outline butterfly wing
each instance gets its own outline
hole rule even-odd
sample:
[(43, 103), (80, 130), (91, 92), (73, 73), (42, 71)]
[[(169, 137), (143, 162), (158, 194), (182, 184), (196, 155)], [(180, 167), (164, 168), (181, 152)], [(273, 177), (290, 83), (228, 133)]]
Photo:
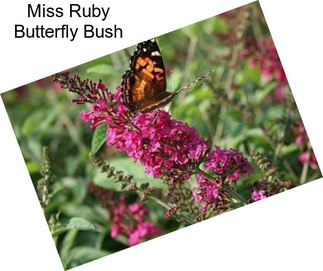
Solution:
[(165, 70), (161, 52), (155, 39), (152, 39), (138, 44), (137, 48), (130, 60), (130, 69), (124, 73), (121, 84), (124, 103), (131, 111), (148, 111), (160, 106), (159, 101), (163, 100), (171, 94), (166, 91), (166, 85)]

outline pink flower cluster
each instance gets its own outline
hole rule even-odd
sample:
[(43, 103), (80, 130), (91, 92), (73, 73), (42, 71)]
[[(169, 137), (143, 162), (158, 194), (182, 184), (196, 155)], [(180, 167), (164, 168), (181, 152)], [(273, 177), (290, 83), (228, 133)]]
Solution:
[(284, 101), (283, 87), (287, 85), (288, 83), (287, 79), (279, 58), (275, 45), (270, 37), (263, 37), (258, 41), (257, 45), (258, 49), (256, 55), (250, 59), (250, 67), (254, 67), (259, 64), (261, 72), (265, 78), (265, 79), (269, 80), (273, 79), (277, 80), (278, 84), (275, 91), (275, 95), (277, 100), (281, 102)]
[(136, 229), (129, 235), (129, 245), (132, 246), (133, 246), (141, 242), (149, 237), (149, 238), (158, 236), (162, 234), (162, 231), (153, 224), (153, 222), (149, 221), (145, 221), (138, 224)]
[(221, 149), (217, 146), (215, 150), (214, 150), (206, 156), (204, 165), (207, 170), (216, 172), (217, 174), (221, 176), (224, 181), (225, 177), (229, 182), (235, 181), (240, 178), (243, 174), (247, 173), (248, 174), (252, 174), (254, 170), (253, 169), (247, 159), (243, 155), (243, 154), (234, 149)]
[(316, 169), (318, 168), (318, 164), (314, 153), (313, 150), (309, 150), (311, 151), (306, 151), (301, 153), (298, 158), (299, 162), (303, 165), (307, 163), (312, 169)]
[(218, 175), (213, 178), (210, 178), (203, 173), (202, 172), (198, 174), (198, 180), (199, 188), (192, 191), (195, 202), (202, 204), (201, 213), (206, 213), (209, 208), (218, 200), (219, 196), (219, 192), (224, 182), (227, 181), (230, 183), (237, 180), (245, 174), (252, 174), (254, 170), (253, 169), (247, 159), (241, 153), (236, 150), (232, 149), (221, 149), (217, 146), (216, 149), (211, 152), (205, 157), (205, 161), (204, 166), (208, 171), (214, 172)]
[[(304, 125), (302, 121), (299, 121), (295, 123), (293, 130), (294, 135), (296, 144), (301, 147), (307, 145), (309, 140)], [(299, 155), (298, 160), (302, 165), (308, 163), (309, 165), (312, 169), (316, 169), (318, 168), (318, 164), (314, 153), (312, 149), (308, 151), (304, 151)]]
[(291, 181), (283, 181), (277, 180), (273, 182), (274, 181), (269, 181), (266, 179), (261, 179), (263, 180), (258, 180), (252, 183), (247, 185), (247, 189), (250, 191), (252, 201), (258, 201), (276, 194), (286, 190), (290, 188), (291, 184)]
[(195, 129), (180, 121), (172, 119), (168, 113), (160, 110), (143, 114), (139, 113), (132, 119), (132, 123), (137, 129), (128, 128), (127, 125), (113, 124), (108, 122), (109, 129), (108, 134), (108, 145), (114, 146), (119, 150), (126, 153), (135, 161), (140, 161), (142, 165), (146, 168), (146, 172), (156, 177), (160, 178), (167, 176), (172, 182), (190, 179), (189, 178), (192, 172), (208, 148), (208, 143), (199, 136)]
[(215, 203), (219, 195), (220, 184), (216, 183), (214, 180), (212, 181), (207, 178), (203, 173), (198, 173), (198, 178), (199, 190), (195, 189), (194, 188), (192, 192), (195, 202), (202, 204), (201, 213), (206, 213), (210, 206), (214, 203)]
[(218, 15), (226, 21), (228, 27), (233, 26), (233, 29), (227, 33), (215, 33), (216, 37), (220, 39), (224, 43), (231, 45), (240, 41), (242, 43), (242, 47), (239, 51), (239, 57), (243, 59), (249, 59), (250, 68), (259, 67), (263, 77), (267, 80), (275, 79), (278, 83), (278, 84), (275, 90), (275, 97), (278, 102), (282, 102), (285, 100), (283, 89), (288, 83), (285, 73), (282, 66), (275, 46), (270, 36), (261, 37), (258, 41), (252, 31), (245, 31), (243, 35), (237, 41), (237, 35), (234, 33), (237, 32), (237, 27), (244, 24), (242, 15), (243, 13), (229, 11)]
[(308, 138), (303, 122), (301, 121), (297, 121), (294, 125), (293, 132), (295, 136), (296, 137), (295, 142), (298, 146), (301, 146), (308, 142)]
[(263, 199), (267, 197), (266, 195), (266, 191), (264, 190), (254, 190), (253, 192), (252, 190), (251, 197), (253, 201), (258, 201)]
[[(82, 111), (80, 114), (83, 121), (91, 123), (91, 127), (92, 129), (96, 128), (100, 124), (105, 122), (109, 124), (110, 123), (113, 125), (117, 124), (122, 125), (127, 123), (128, 117), (130, 113), (126, 107), (121, 103), (121, 92), (120, 87), (117, 87), (116, 94), (113, 94), (107, 90), (104, 84), (100, 81), (96, 84), (92, 84), (91, 91), (96, 93), (97, 97), (91, 102), (92, 106), (92, 111)], [(73, 100), (77, 102), (79, 100)]]
[(111, 226), (111, 232), (110, 234), (112, 238), (116, 238), (121, 235), (126, 236), (128, 240), (129, 246), (135, 245), (143, 241), (162, 234), (161, 229), (155, 226), (153, 222), (145, 220), (145, 216), (148, 214), (148, 210), (141, 203), (137, 203), (137, 202), (127, 205), (125, 196), (117, 197), (116, 192), (102, 188), (98, 187), (91, 181), (88, 186), (88, 191), (92, 194), (102, 202), (102, 206), (109, 209), (111, 213), (111, 219), (113, 223)]
[[(81, 111), (81, 116), (84, 121), (91, 123), (91, 127), (94, 128), (105, 121), (108, 127), (107, 132), (107, 144), (116, 148), (120, 151), (127, 153), (132, 158), (134, 162), (139, 161), (145, 168), (147, 173), (151, 174), (155, 177), (160, 178), (167, 177), (171, 182), (187, 180), (208, 149), (208, 142), (200, 137), (195, 129), (183, 122), (172, 119), (168, 112), (161, 110), (156, 110), (145, 114), (137, 113), (134, 117), (123, 104), (121, 94), (121, 88), (117, 87), (115, 94), (109, 93), (101, 81), (97, 84), (92, 84), (91, 91), (97, 95), (97, 99), (92, 101), (92, 111)], [(100, 89), (102, 94), (98, 95)]]
[(124, 196), (121, 196), (120, 199), (111, 206), (112, 216), (113, 223), (111, 227), (111, 237), (115, 238), (120, 235), (126, 235), (128, 238), (129, 245), (133, 246), (145, 240), (162, 234), (161, 230), (155, 226), (153, 222), (144, 220), (144, 216), (149, 212), (141, 203), (135, 203), (128, 205), (126, 204), (126, 200)]

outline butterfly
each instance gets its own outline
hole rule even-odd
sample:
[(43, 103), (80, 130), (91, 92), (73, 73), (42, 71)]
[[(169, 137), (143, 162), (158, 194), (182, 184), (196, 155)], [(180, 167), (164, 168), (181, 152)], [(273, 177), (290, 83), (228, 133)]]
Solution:
[(155, 38), (145, 41), (138, 44), (136, 49), (130, 59), (130, 68), (123, 74), (121, 83), (123, 102), (131, 112), (140, 112), (145, 113), (166, 105), (173, 99), (173, 97), (185, 89), (190, 87), (195, 83), (206, 77), (210, 72), (207, 73), (198, 78), (191, 83), (174, 92), (168, 92), (166, 89), (166, 78), (165, 69), (161, 52)]

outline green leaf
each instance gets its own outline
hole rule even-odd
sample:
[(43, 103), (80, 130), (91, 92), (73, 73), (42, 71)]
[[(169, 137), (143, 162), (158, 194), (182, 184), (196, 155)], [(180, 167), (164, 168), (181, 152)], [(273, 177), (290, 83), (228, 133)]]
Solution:
[(79, 217), (74, 217), (72, 218), (64, 223), (64, 222), (59, 226), (57, 228), (52, 234), (54, 236), (56, 236), (66, 231), (76, 229), (86, 231), (92, 231), (99, 232), (99, 231), (96, 226), (87, 220), (83, 218)]
[(62, 184), (65, 188), (69, 190), (72, 195), (72, 196), (69, 197), (69, 201), (72, 202), (79, 204), (81, 204), (85, 198), (87, 193), (87, 189), (85, 181), (83, 180), (70, 177), (65, 177), (60, 180), (62, 180)]
[(168, 88), (171, 89), (175, 89), (173, 90), (180, 88), (180, 87), (182, 83), (183, 78), (183, 74), (181, 70), (175, 68), (172, 72), (168, 78)]
[(100, 258), (109, 254), (109, 252), (91, 247), (85, 246), (74, 247), (70, 252), (70, 256), (73, 263), (74, 261), (75, 265), (78, 265), (83, 264), (96, 259)]
[(199, 23), (192, 24), (186, 27), (181, 30), (182, 32), (183, 33), (188, 37), (192, 39), (196, 39), (196, 38), (201, 30), (201, 28), (202, 22), (197, 22)]
[(260, 106), (263, 102), (271, 93), (277, 86), (278, 83), (275, 81), (268, 83), (264, 88), (263, 90), (260, 90), (255, 94), (254, 101), (255, 106)]
[(284, 157), (291, 154), (299, 151), (299, 146), (296, 145), (296, 143), (292, 143), (294, 144), (291, 144), (287, 146), (282, 146), (280, 153), (280, 156), (283, 157)]
[(54, 109), (50, 111), (46, 110), (41, 110), (35, 111), (27, 117), (22, 127), (22, 135), (26, 136), (30, 136), (32, 133), (37, 132), (37, 134), (46, 132), (53, 121), (57, 118), (57, 114), (59, 113), (57, 109)]
[(28, 170), (30, 174), (37, 173), (39, 172), (41, 168), (39, 163), (35, 161), (30, 161), (26, 163), (27, 167)]
[(28, 149), (31, 153), (34, 160), (41, 161), (42, 145), (41, 146), (40, 141), (33, 137), (30, 137), (28, 141), (27, 140), (27, 145)]
[(238, 146), (244, 142), (248, 142), (250, 143), (252, 142), (258, 145), (259, 146), (268, 146), (271, 144), (270, 143), (266, 137), (264, 136), (263, 131), (259, 128), (252, 128), (250, 129), (245, 131), (240, 134), (242, 135), (239, 135), (233, 138), (231, 138), (227, 141), (227, 145), (234, 148), (238, 148)]
[(41, 122), (41, 121), (44, 116), (44, 111), (39, 110), (41, 111), (36, 111), (28, 116), (28, 117), (24, 122), (22, 128), (22, 135), (27, 136), (28, 136), (39, 126), (34, 124), (40, 124)]
[(107, 64), (100, 64), (93, 66), (87, 69), (86, 72), (87, 73), (94, 73), (104, 75), (113, 75), (118, 74), (118, 72), (114, 66)]
[(70, 258), (70, 251), (73, 246), (75, 239), (78, 233), (78, 230), (75, 229), (68, 232), (63, 239), (60, 251), (60, 256), (64, 266), (66, 269), (71, 259)]
[(212, 22), (212, 26), (214, 31), (217, 33), (227, 34), (229, 32), (229, 28), (225, 20), (222, 18), (218, 16), (217, 17), (216, 16)]
[(244, 67), (243, 69), (237, 72), (235, 79), (236, 84), (241, 85), (246, 84), (244, 83), (252, 82), (256, 84), (258, 84), (260, 81), (261, 77), (261, 73), (259, 69), (250, 67), (249, 63), (247, 62), (245, 62)]
[(109, 215), (109, 214), (108, 210), (101, 207), (101, 205), (94, 205), (89, 206), (83, 205), (76, 206), (75, 204), (67, 203), (65, 203), (61, 208), (63, 214), (70, 217), (77, 216), (81, 216), (86, 219), (94, 223), (97, 223), (103, 225), (107, 223), (106, 219)]
[(94, 134), (92, 139), (91, 152), (95, 154), (95, 152), (96, 154), (104, 143), (105, 143), (107, 139), (106, 135), (107, 129), (107, 125), (104, 123), (100, 125), (95, 129)]
[(212, 208), (210, 208), (207, 212), (205, 216), (206, 219), (210, 218), (210, 216), (211, 218), (214, 212), (214, 209)]
[(66, 224), (65, 228), (69, 230), (76, 229), (83, 230), (94, 231), (98, 231), (98, 230), (95, 225), (90, 222), (87, 220), (83, 218), (79, 217), (74, 217), (69, 220), (70, 221)]

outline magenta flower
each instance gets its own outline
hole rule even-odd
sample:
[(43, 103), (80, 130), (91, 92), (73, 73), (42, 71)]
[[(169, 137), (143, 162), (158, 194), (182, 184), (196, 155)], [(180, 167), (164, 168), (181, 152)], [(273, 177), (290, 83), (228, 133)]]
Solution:
[[(126, 107), (121, 103), (121, 91), (120, 87), (116, 87), (116, 94), (113, 94), (108, 91), (102, 82), (98, 81), (100, 82), (91, 84), (91, 92), (95, 92), (94, 98), (91, 102), (92, 106), (92, 111), (82, 111), (80, 114), (83, 121), (91, 123), (91, 128), (94, 129), (99, 125), (105, 122), (109, 122), (113, 125), (117, 124), (121, 125), (127, 123), (130, 113)], [(73, 102), (82, 102), (82, 99), (77, 99)], [(118, 106), (115, 105), (118, 104)]]
[(144, 207), (142, 203), (137, 202), (129, 204), (127, 204), (125, 195), (118, 197), (116, 192), (102, 188), (98, 187), (91, 181), (88, 186), (88, 191), (96, 197), (102, 201), (102, 206), (108, 209), (111, 214), (109, 218), (113, 223), (110, 228), (110, 237), (115, 238), (122, 235), (128, 239), (129, 246), (132, 246), (146, 240), (151, 238), (162, 234), (161, 229), (156, 226), (153, 222), (145, 220), (148, 213), (148, 209)]
[(204, 173), (199, 173), (198, 175), (198, 179), (199, 189), (193, 189), (192, 193), (194, 198), (195, 202), (200, 203), (202, 206), (201, 211), (202, 213), (206, 213), (207, 211), (211, 206), (217, 199), (219, 194), (219, 190), (220, 184), (213, 180), (212, 181), (205, 177)]
[(311, 149), (311, 151), (306, 151), (301, 153), (298, 158), (299, 162), (303, 165), (307, 163), (312, 169), (316, 169), (318, 168), (318, 164), (314, 153)]
[(146, 114), (138, 113), (134, 115), (124, 106), (121, 96), (121, 88), (117, 86), (115, 95), (108, 91), (100, 80), (97, 84), (91, 83), (87, 83), (89, 93), (81, 93), (81, 98), (74, 101), (78, 103), (89, 102), (92, 104), (92, 111), (81, 111), (81, 117), (83, 121), (91, 123), (91, 129), (105, 122), (107, 125), (107, 145), (115, 147), (120, 151), (127, 153), (132, 158), (134, 162), (138, 161), (144, 166), (147, 173), (152, 175), (157, 178), (167, 178), (172, 182), (185, 180), (189, 179), (194, 170), (204, 156), (208, 149), (208, 142), (200, 137), (195, 129), (183, 122), (172, 119), (168, 112), (161, 110), (155, 110)]
[(116, 238), (120, 233), (119, 229), (120, 230), (118, 225), (116, 224), (112, 224), (110, 230), (111, 230), (110, 234), (112, 238)]
[(162, 234), (161, 230), (157, 227), (150, 221), (146, 221), (144, 217), (149, 211), (140, 203), (134, 203), (127, 206), (124, 196), (121, 196), (118, 202), (113, 202), (111, 205), (112, 219), (114, 223), (112, 225), (110, 234), (112, 238), (116, 238), (120, 235), (126, 235), (128, 238), (129, 245), (132, 246), (137, 244), (143, 241), (148, 239)]
[(136, 245), (141, 242), (145, 239), (151, 237), (157, 236), (162, 234), (161, 230), (155, 226), (152, 222), (148, 221), (146, 221), (138, 224), (137, 228), (129, 235), (129, 245), (132, 246)]
[(281, 102), (285, 99), (283, 91), (283, 87), (287, 85), (288, 83), (285, 73), (280, 61), (275, 45), (270, 37), (262, 37), (257, 43), (255, 47), (255, 55), (250, 58), (249, 63), (250, 67), (253, 68), (259, 66), (262, 74), (264, 78), (268, 81), (273, 79), (277, 81), (278, 85), (275, 90), (275, 96), (277, 101)]
[[(308, 136), (303, 123), (302, 121), (297, 121), (294, 125), (293, 129), (293, 133), (295, 137), (295, 142), (299, 147), (305, 146), (305, 148), (308, 143)], [(313, 150), (307, 150), (309, 151), (304, 151), (300, 154), (298, 158), (299, 162), (303, 165), (307, 163), (309, 164), (309, 165), (312, 169), (316, 169), (318, 168), (318, 164), (315, 156)]]
[(290, 188), (291, 184), (291, 181), (278, 181), (272, 182), (274, 181), (269, 181), (266, 179), (261, 179), (263, 180), (258, 180), (252, 183), (247, 185), (247, 189), (249, 190), (251, 195), (251, 199), (253, 202), (256, 201), (261, 200), (286, 190), (286, 189)]
[(240, 178), (243, 174), (247, 173), (248, 174), (252, 174), (254, 170), (253, 169), (247, 159), (243, 155), (243, 154), (233, 149), (221, 149), (217, 146), (215, 150), (214, 150), (206, 156), (204, 165), (207, 170), (216, 172), (219, 175), (231, 182), (235, 181)]
[(114, 124), (108, 122), (108, 145), (114, 146), (120, 151), (125, 152), (135, 161), (139, 161), (145, 168), (147, 173), (151, 174), (155, 177), (161, 178), (167, 176), (172, 182), (186, 180), (188, 180), (194, 169), (208, 149), (208, 143), (199, 136), (195, 129), (180, 121), (173, 120), (167, 112), (160, 110), (142, 114), (138, 112), (131, 122), (136, 129), (121, 123)]
[(298, 122), (294, 123), (293, 132), (296, 138), (295, 141), (298, 146), (301, 146), (308, 142), (308, 138), (303, 122), (301, 121), (296, 121)]
[(267, 197), (266, 195), (266, 191), (264, 190), (256, 190), (252, 192), (251, 195), (253, 201), (258, 201), (263, 199)]
[(201, 213), (204, 214), (216, 203), (222, 204), (222, 202), (218, 202), (219, 200), (219, 194), (224, 185), (226, 180), (230, 183), (237, 180), (245, 173), (250, 174), (254, 171), (247, 159), (241, 153), (236, 150), (232, 149), (221, 149), (217, 146), (216, 149), (211, 152), (205, 157), (205, 161), (204, 166), (209, 172), (214, 172), (218, 175), (213, 177), (204, 175), (207, 174), (202, 172), (198, 174), (198, 180), (199, 188), (192, 191), (192, 194), (195, 201), (196, 202), (201, 204)]

